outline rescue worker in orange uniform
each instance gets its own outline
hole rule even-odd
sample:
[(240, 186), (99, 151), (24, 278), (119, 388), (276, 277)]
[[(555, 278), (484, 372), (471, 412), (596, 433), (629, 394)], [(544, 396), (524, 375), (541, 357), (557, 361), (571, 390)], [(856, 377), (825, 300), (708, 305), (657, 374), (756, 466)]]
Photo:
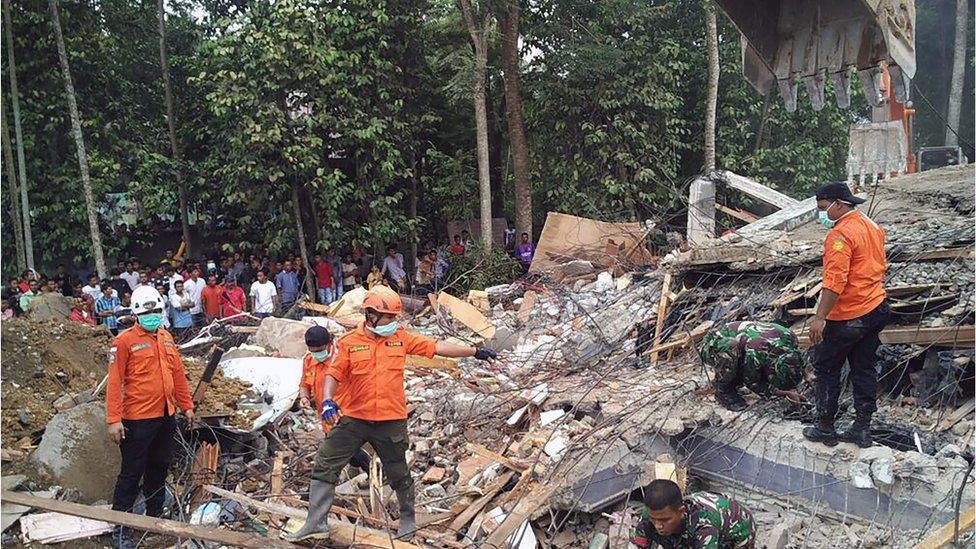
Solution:
[[(141, 487), (146, 503), (146, 515), (156, 517), (162, 515), (165, 498), (165, 481), (173, 450), (176, 427), (175, 414), (180, 409), (191, 423), (194, 417), (193, 403), (178, 348), (169, 332), (160, 327), (164, 305), (161, 295), (152, 286), (142, 285), (133, 292), (131, 300), (132, 311), (137, 320), (136, 324), (118, 334), (112, 342), (105, 401), (109, 438), (121, 447), (121, 466), (114, 492), (112, 509), (130, 513)], [(115, 548), (135, 548), (127, 527), (117, 526), (113, 532), (112, 543)]]
[[(312, 326), (305, 333), (305, 339), (308, 351), (303, 359), (302, 377), (299, 386), (300, 406), (303, 411), (313, 412), (318, 417), (321, 413), (321, 407), (324, 400), (324, 383), (328, 368), (335, 360), (337, 353), (337, 349), (330, 331), (320, 326)], [(369, 471), (370, 456), (362, 448), (351, 457), (350, 464), (364, 471)], [(322, 418), (321, 425), (323, 432), (327, 435), (331, 426), (329, 422)], [(333, 398), (341, 407), (343, 404), (342, 391), (337, 391)]]
[[(879, 333), (889, 321), (890, 314), (883, 282), (887, 266), (885, 253), (884, 232), (876, 223), (855, 208), (866, 200), (855, 196), (845, 182), (825, 184), (816, 193), (820, 222), (828, 229), (823, 252), (823, 280), (821, 297), (810, 325), (810, 340), (815, 344), (813, 366), (816, 377), (816, 424), (803, 430), (806, 439), (832, 446), (839, 440), (854, 443), (864, 448), (871, 446), (870, 426), (872, 415), (876, 410), (877, 374), (877, 350), (880, 344)], [(840, 374), (845, 360), (849, 363), (856, 416), (850, 428), (838, 435), (834, 427), (841, 389)]]
[[(366, 321), (338, 340), (338, 354), (325, 376), (321, 418), (334, 424), (316, 454), (310, 485), (309, 509), (305, 524), (299, 531), (285, 538), (291, 541), (328, 538), (329, 530), (327, 515), (333, 501), (338, 474), (353, 455), (365, 442), (369, 442), (383, 463), (385, 472), (398, 498), (399, 510), (398, 539), (410, 539), (415, 529), (414, 488), (405, 457), (408, 446), (406, 395), (404, 389), (404, 369), (407, 355), (458, 357), (474, 357), (480, 360), (493, 360), (497, 355), (489, 349), (457, 345), (417, 335), (400, 327), (397, 320), (402, 311), (400, 297), (386, 288), (369, 290), (363, 304)], [(343, 392), (341, 405), (334, 400), (340, 386)]]

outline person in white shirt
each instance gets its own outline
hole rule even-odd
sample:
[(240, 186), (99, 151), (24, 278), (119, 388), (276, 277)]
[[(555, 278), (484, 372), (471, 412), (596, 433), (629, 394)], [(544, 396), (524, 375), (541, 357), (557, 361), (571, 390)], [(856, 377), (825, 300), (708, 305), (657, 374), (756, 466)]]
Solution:
[(252, 310), (254, 315), (259, 318), (264, 318), (272, 315), (278, 305), (278, 296), (275, 284), (268, 280), (265, 271), (260, 269), (257, 273), (257, 280), (251, 286), (249, 294), (252, 299)]
[(132, 291), (138, 286), (139, 282), (139, 271), (133, 267), (129, 264), (129, 265), (125, 271), (119, 277), (126, 281)]
[(347, 254), (342, 264), (343, 286), (346, 291), (353, 289), (356, 284), (356, 280), (359, 274), (357, 265), (354, 262), (351, 254)]
[(95, 274), (88, 277), (88, 284), (82, 288), (83, 295), (84, 294), (92, 297), (93, 302), (98, 300), (103, 296), (103, 292), (101, 291), (100, 286), (98, 282), (98, 278)]
[(391, 287), (395, 291), (399, 292), (407, 290), (407, 275), (404, 266), (403, 256), (393, 247), (388, 247), (387, 254), (383, 261), (381, 271), (386, 277)]
[(202, 290), (206, 284), (204, 280), (200, 278), (201, 271), (199, 267), (195, 267), (191, 272), (190, 278), (184, 282), (184, 289), (190, 296), (193, 300), (194, 305), (190, 312), (193, 317), (193, 322), (194, 326), (202, 326), (204, 323), (204, 318), (201, 299)]

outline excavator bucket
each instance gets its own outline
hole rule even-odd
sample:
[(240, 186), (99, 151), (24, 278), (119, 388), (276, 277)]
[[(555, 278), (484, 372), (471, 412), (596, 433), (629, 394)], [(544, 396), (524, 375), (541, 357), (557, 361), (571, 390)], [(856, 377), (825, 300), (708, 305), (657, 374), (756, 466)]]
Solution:
[(844, 109), (850, 105), (850, 81), (855, 71), (870, 105), (877, 107), (883, 103), (882, 73), (885, 65), (889, 71), (894, 98), (901, 103), (908, 101), (909, 85), (916, 69), (915, 44), (915, 0), (716, 0), (717, 4), (730, 18), (741, 33), (743, 73), (752, 86), (763, 94), (775, 85), (789, 112), (795, 111), (800, 81), (806, 86), (813, 108), (819, 111), (825, 103), (824, 90), (826, 79), (832, 80), (836, 104)]

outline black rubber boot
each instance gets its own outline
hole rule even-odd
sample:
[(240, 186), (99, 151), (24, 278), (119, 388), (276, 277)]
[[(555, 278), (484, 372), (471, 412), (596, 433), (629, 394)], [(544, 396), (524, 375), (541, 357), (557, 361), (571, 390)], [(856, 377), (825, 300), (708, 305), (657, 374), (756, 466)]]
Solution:
[(111, 535), (112, 549), (136, 549), (136, 543), (131, 539), (130, 530), (128, 527), (120, 526), (115, 526), (112, 531)]
[(822, 443), (827, 446), (835, 446), (838, 442), (838, 436), (832, 423), (822, 421), (818, 421), (814, 426), (803, 428), (803, 436), (810, 441)]
[(327, 516), (335, 495), (335, 485), (312, 479), (310, 486), (309, 508), (305, 523), (302, 528), (293, 534), (288, 534), (283, 536), (287, 541), (296, 542), (311, 539), (327, 539), (329, 535), (329, 526), (327, 520)]
[(838, 434), (839, 440), (855, 444), (861, 448), (867, 448), (871, 447), (873, 442), (870, 433), (870, 428), (871, 416), (866, 416), (858, 415), (852, 424), (849, 429)]
[(746, 409), (748, 406), (746, 402), (740, 394), (733, 389), (715, 387), (715, 398), (722, 406), (731, 411), (738, 412)]
[(416, 529), (415, 514), (415, 492), (413, 484), (405, 488), (396, 491), (399, 507), (399, 516), (397, 536), (399, 540), (409, 541), (413, 536)]

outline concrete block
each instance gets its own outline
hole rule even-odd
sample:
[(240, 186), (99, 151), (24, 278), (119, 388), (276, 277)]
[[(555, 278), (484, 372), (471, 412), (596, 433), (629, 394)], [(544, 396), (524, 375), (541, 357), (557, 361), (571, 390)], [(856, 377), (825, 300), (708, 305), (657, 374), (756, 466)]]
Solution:
[(116, 478), (119, 471), (121, 460), (118, 447), (106, 439), (105, 408), (102, 402), (88, 402), (56, 414), (48, 424), (38, 447), (31, 456), (31, 461), (41, 471), (51, 476), (54, 484), (78, 490), (84, 503), (92, 503), (98, 500), (111, 500)]

